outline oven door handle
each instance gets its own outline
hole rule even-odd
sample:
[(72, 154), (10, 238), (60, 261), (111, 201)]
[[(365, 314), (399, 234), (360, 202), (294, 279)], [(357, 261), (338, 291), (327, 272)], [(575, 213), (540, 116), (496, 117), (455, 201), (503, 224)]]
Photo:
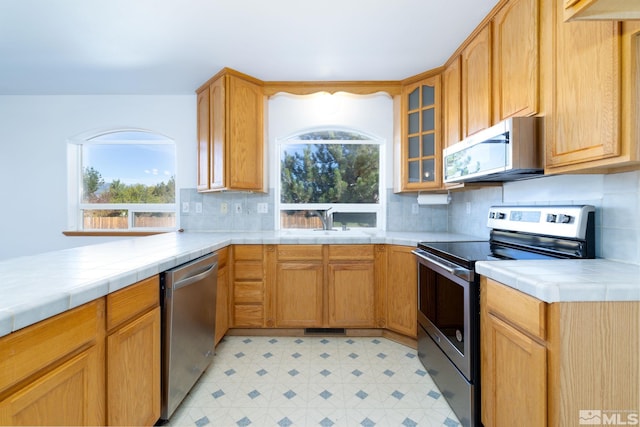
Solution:
[(421, 259), (425, 261), (433, 264), (444, 270), (450, 274), (467, 280), (471, 280), (471, 271), (465, 268), (453, 265), (447, 265), (434, 256), (430, 256), (427, 252), (417, 249), (412, 251), (412, 253)]

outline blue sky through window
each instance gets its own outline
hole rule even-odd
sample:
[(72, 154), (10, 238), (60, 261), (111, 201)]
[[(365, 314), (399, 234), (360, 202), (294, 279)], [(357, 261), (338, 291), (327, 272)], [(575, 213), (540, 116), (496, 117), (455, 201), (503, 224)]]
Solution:
[(107, 184), (116, 179), (127, 185), (136, 184), (141, 184), (153, 186), (161, 182), (167, 182), (175, 173), (175, 147), (171, 144), (84, 144), (83, 149), (82, 168), (92, 167), (100, 173)]
[(83, 144), (82, 155), (82, 169), (92, 167), (100, 173), (106, 185), (117, 179), (126, 185), (139, 184), (154, 186), (162, 182), (167, 182), (175, 173), (175, 146), (164, 136), (150, 132), (132, 130), (105, 133), (90, 139), (87, 144)]

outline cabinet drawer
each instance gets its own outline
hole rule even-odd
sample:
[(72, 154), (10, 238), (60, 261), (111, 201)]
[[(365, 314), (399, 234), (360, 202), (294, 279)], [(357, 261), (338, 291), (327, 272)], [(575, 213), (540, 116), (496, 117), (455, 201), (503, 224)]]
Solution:
[(277, 248), (278, 260), (323, 260), (323, 249), (322, 245), (279, 245)]
[(537, 338), (546, 339), (546, 324), (545, 320), (546, 312), (546, 303), (500, 283), (487, 278), (484, 283), (486, 287), (486, 294), (487, 308), (488, 312), (502, 319)]
[(18, 382), (23, 380), (79, 349), (95, 341), (98, 330), (104, 328), (104, 299), (99, 299), (37, 323), (5, 336), (0, 339), (0, 395), (5, 390)]
[(262, 245), (234, 245), (234, 261), (253, 260), (257, 260), (262, 261), (263, 257)]
[(235, 303), (257, 303), (261, 304), (263, 301), (263, 282), (235, 282), (234, 285), (233, 295), (233, 299)]
[(263, 327), (263, 309), (262, 305), (250, 305), (236, 304), (234, 307), (234, 326), (239, 327)]
[(246, 261), (241, 262), (236, 262), (234, 270), (234, 276), (236, 280), (263, 280), (263, 266), (262, 262), (254, 261), (256, 262)]
[(329, 260), (345, 260), (349, 261), (358, 260), (370, 260), (374, 259), (374, 245), (329, 245)]
[(154, 276), (107, 295), (107, 330), (111, 330), (125, 322), (150, 309), (159, 305), (159, 296), (160, 292), (159, 283), (159, 276)]

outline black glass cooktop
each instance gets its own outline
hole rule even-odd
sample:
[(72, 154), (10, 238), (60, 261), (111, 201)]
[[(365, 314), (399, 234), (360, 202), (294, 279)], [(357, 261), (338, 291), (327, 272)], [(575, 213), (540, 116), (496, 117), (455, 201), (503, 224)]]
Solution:
[[(487, 241), (458, 241), (454, 242), (419, 242), (418, 247), (429, 253), (434, 254), (448, 261), (472, 270), (476, 261), (501, 259), (504, 260), (521, 260), (544, 259), (571, 258), (570, 254), (579, 250), (579, 242), (564, 242), (568, 247), (564, 249), (557, 244), (551, 249), (540, 246), (536, 248), (531, 246), (525, 249)], [(580, 258), (574, 254), (573, 258)]]
[(436, 255), (456, 264), (469, 268), (473, 268), (474, 261), (483, 260), (487, 260), (492, 255), (489, 241), (457, 241), (455, 242), (420, 242), (418, 245), (419, 248)]

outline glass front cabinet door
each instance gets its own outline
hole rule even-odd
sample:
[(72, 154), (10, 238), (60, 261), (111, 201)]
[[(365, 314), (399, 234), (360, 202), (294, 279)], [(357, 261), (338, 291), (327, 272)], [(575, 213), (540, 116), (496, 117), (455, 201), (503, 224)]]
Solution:
[(442, 168), (442, 149), (440, 139), (440, 123), (441, 90), (440, 75), (436, 75), (411, 84), (405, 85), (402, 92), (402, 134), (400, 174), (400, 191), (413, 191), (438, 189), (442, 188), (441, 172)]

